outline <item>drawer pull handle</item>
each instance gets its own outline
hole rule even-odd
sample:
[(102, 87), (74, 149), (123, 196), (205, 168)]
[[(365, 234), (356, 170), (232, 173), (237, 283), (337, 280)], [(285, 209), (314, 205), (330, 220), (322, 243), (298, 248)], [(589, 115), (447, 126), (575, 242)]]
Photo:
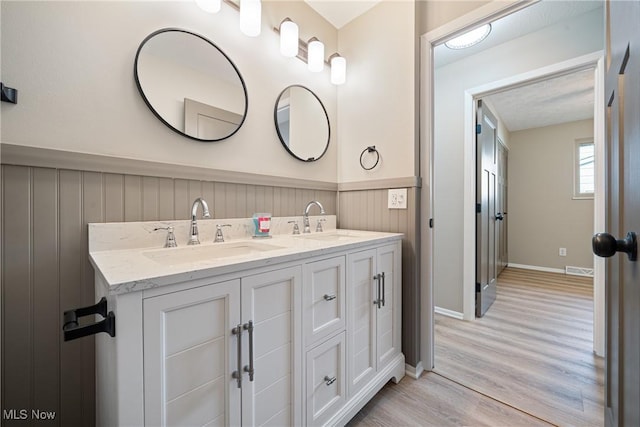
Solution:
[(232, 378), (236, 379), (238, 389), (241, 388), (242, 382), (242, 373), (241, 368), (242, 358), (241, 354), (242, 350), (241, 338), (242, 334), (243, 326), (242, 324), (238, 324), (235, 328), (232, 329), (232, 334), (237, 336), (237, 370), (232, 373)]
[(327, 386), (329, 386), (334, 383), (337, 379), (335, 376), (331, 378), (329, 376), (325, 376), (324, 379), (325, 382)]
[(328, 295), (330, 294), (325, 294), (323, 297), (325, 301), (329, 301), (333, 300), (337, 298), (338, 297), (334, 294)]
[(243, 325), (243, 329), (249, 331), (249, 365), (244, 367), (244, 371), (248, 373), (250, 382), (254, 382), (254, 371), (255, 373), (254, 366), (254, 326), (252, 321), (250, 321)]
[(381, 305), (382, 300), (380, 296), (381, 276), (382, 275), (378, 274), (372, 278), (376, 281), (376, 298), (373, 302), (373, 305), (377, 305), (378, 309), (380, 308), (380, 303)]

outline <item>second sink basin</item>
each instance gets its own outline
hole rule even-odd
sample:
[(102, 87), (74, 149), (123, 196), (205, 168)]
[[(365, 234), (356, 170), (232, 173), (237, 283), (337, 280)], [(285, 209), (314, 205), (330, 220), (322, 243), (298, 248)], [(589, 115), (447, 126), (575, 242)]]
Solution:
[(219, 243), (211, 245), (202, 245), (150, 250), (142, 253), (144, 256), (159, 264), (168, 265), (175, 265), (189, 263), (195, 263), (210, 260), (250, 255), (284, 248), (281, 246), (269, 244), (263, 242), (246, 241), (240, 242)]

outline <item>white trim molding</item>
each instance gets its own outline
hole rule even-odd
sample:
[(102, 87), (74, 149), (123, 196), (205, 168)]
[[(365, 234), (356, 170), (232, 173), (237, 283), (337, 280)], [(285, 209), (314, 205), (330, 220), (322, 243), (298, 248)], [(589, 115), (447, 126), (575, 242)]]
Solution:
[(460, 320), (465, 320), (464, 318), (464, 314), (453, 310), (446, 309), (441, 307), (435, 306), (433, 311), (437, 314), (440, 314), (446, 316)]
[(408, 364), (405, 364), (405, 374), (409, 377), (415, 379), (419, 379), (423, 372), (424, 372), (424, 368), (423, 367), (422, 362), (419, 362), (416, 367), (414, 367)]
[(421, 188), (421, 181), (420, 177), (414, 176), (407, 177), (393, 178), (368, 181), (349, 182), (339, 183), (338, 186), (338, 191), (351, 191), (370, 190), (408, 187), (409, 188)]
[(554, 268), (539, 266), (519, 264), (509, 262), (508, 267), (515, 268), (531, 270), (539, 271), (544, 272), (549, 272), (554, 273), (565, 274), (565, 270), (564, 269)]

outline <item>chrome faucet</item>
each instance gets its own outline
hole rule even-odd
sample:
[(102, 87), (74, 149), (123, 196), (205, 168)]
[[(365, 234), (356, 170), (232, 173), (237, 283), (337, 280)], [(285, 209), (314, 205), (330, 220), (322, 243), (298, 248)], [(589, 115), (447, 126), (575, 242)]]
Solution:
[(191, 218), (190, 237), (188, 243), (190, 245), (195, 245), (200, 244), (197, 223), (196, 219), (197, 213), (198, 205), (202, 205), (202, 218), (210, 218), (211, 216), (206, 201), (201, 198), (198, 198), (193, 201), (191, 212), (192, 217)]
[(309, 233), (311, 232), (310, 228), (309, 219), (309, 211), (312, 206), (315, 205), (319, 207), (321, 211), (320, 214), (324, 216), (325, 212), (324, 208), (320, 202), (314, 200), (309, 202), (306, 206), (304, 210), (303, 219), (303, 233)]

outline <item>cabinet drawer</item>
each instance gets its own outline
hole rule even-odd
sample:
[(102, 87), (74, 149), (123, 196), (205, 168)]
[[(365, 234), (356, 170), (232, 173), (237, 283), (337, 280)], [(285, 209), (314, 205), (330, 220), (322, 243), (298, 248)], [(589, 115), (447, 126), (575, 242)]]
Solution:
[(345, 362), (346, 353), (345, 348), (345, 333), (343, 332), (307, 352), (306, 365), (306, 415), (307, 425), (323, 425), (346, 403)]
[(346, 321), (345, 308), (345, 283), (346, 279), (345, 256), (340, 256), (332, 258), (305, 264), (304, 269), (304, 289), (303, 293), (304, 333), (307, 349), (326, 338), (345, 328)]

